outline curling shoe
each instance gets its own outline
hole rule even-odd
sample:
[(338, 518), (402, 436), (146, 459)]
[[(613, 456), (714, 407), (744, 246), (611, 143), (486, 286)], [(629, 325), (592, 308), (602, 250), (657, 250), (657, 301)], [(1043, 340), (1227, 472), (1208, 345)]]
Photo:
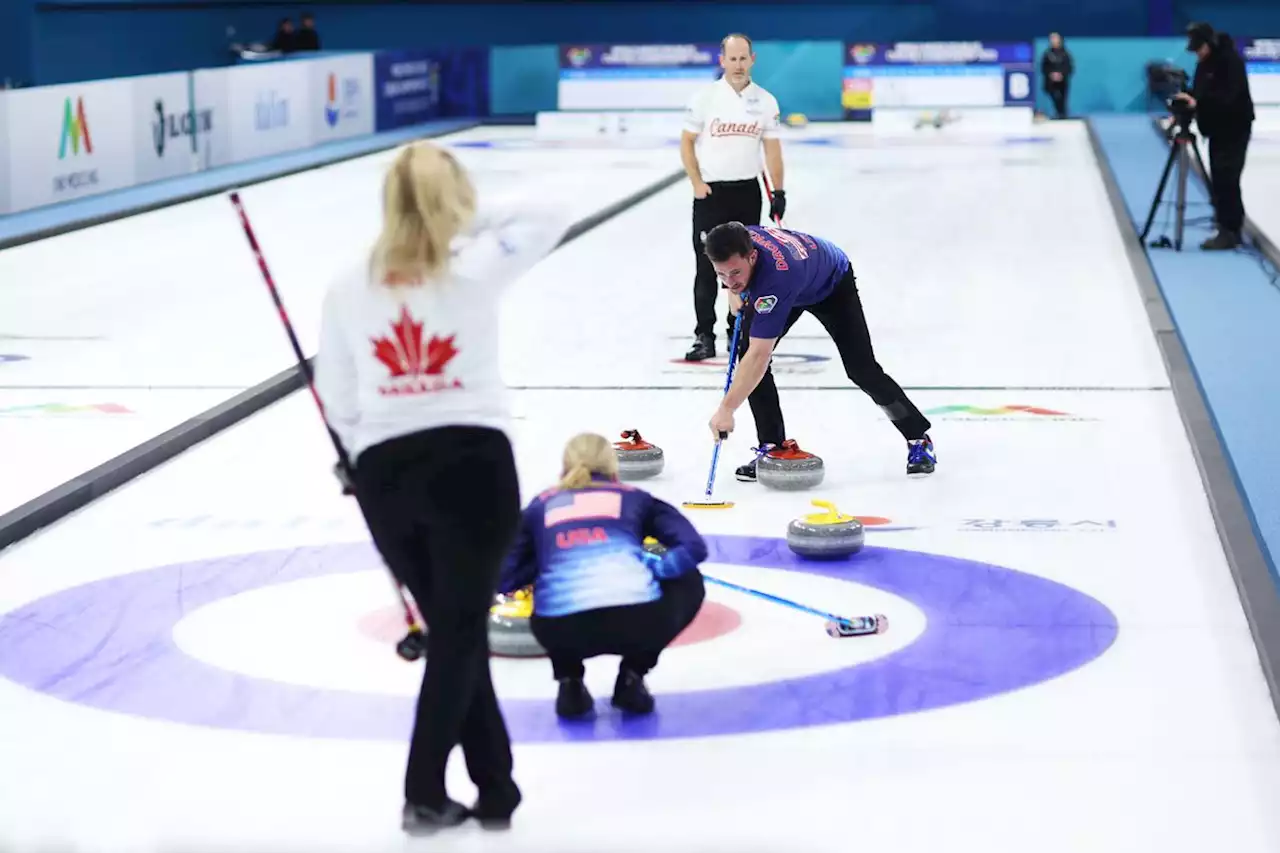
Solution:
[(645, 715), (650, 713), (654, 710), (655, 702), (645, 684), (643, 676), (626, 669), (620, 669), (616, 681), (611, 703), (615, 707), (627, 713), (639, 715)]
[(589, 715), (594, 707), (594, 700), (581, 678), (564, 678), (559, 680), (559, 689), (555, 707), (557, 716), (566, 719), (578, 719)]
[(776, 445), (770, 444), (765, 444), (753, 449), (756, 454), (755, 458), (750, 462), (741, 466), (735, 470), (735, 476), (738, 481), (742, 482), (753, 483), (757, 482), (757, 464), (759, 459), (774, 449)]
[(709, 359), (715, 357), (716, 353), (714, 336), (710, 335), (699, 335), (691, 349), (685, 354), (685, 361), (697, 362)]
[(522, 801), (522, 794), (516, 785), (512, 782), (509, 789), (505, 794), (488, 797), (481, 796), (469, 810), (469, 814), (477, 820), (483, 829), (491, 831), (502, 831), (510, 829), (513, 813)]
[(460, 803), (447, 798), (444, 804), (439, 810), (427, 806), (408, 803), (404, 805), (402, 815), (402, 829), (405, 833), (415, 836), (432, 834), (442, 829), (460, 825), (469, 817), (470, 811)]
[(1227, 229), (1219, 229), (1218, 234), (1202, 243), (1200, 248), (1205, 251), (1223, 251), (1236, 249), (1242, 245), (1242, 241), (1238, 233)]
[(933, 443), (927, 434), (923, 439), (908, 440), (907, 475), (914, 477), (926, 476), (934, 472), (937, 460)]

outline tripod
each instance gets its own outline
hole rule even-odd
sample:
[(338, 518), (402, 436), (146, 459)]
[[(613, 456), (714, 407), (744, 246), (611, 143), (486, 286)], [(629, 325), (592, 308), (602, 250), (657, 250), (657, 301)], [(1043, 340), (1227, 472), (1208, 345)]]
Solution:
[[(1185, 217), (1187, 176), (1191, 165), (1188, 157), (1194, 156), (1203, 176), (1209, 174), (1200, 155), (1195, 134), (1190, 130), (1189, 121), (1184, 125), (1180, 120), (1177, 124), (1177, 133), (1173, 136), (1168, 158), (1160, 182), (1141, 236), (1142, 241), (1146, 241), (1165, 190), (1171, 172), (1176, 162), (1177, 168), (1175, 239), (1172, 244), (1178, 252), (1182, 249)], [(1150, 245), (1156, 248), (1166, 248), (1171, 245), (1168, 236), (1163, 236)]]

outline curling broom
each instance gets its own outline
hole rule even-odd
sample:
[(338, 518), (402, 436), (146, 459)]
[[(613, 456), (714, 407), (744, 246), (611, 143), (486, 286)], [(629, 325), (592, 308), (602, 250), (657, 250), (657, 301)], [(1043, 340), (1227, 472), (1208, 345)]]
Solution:
[[(338, 456), (338, 466), (344, 485), (344, 494), (351, 481), (352, 467), (347, 453), (329, 423), (323, 403), (316, 389), (310, 364), (305, 358), (272, 276), (240, 198), (238, 192), (231, 192), (230, 199), (239, 216), (241, 224), (251, 249), (256, 259), (264, 281), (276, 307), (300, 369)], [(392, 579), (396, 594), (402, 606), (409, 633), (397, 644), (397, 653), (406, 660), (416, 660), (425, 650), (425, 636), (406, 598), (399, 580), (393, 574)]]

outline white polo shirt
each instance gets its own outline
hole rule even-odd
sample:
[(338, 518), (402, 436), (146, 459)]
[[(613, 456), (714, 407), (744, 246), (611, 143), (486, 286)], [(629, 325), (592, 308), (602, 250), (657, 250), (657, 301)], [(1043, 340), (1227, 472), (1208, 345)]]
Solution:
[(752, 81), (738, 94), (724, 77), (700, 91), (690, 101), (685, 112), (684, 129), (698, 135), (695, 149), (703, 182), (754, 179), (762, 170), (761, 140), (778, 138), (780, 125), (779, 107), (776, 98)]

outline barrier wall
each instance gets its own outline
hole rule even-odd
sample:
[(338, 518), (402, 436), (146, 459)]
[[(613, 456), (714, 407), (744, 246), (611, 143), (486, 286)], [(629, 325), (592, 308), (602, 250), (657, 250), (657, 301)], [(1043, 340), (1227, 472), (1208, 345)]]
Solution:
[[(695, 87), (716, 78), (715, 44), (600, 45), (314, 54), (299, 59), (0, 92), (0, 213), (12, 213), (443, 118), (578, 111), (680, 110)], [(887, 131), (957, 123), (977, 129), (1027, 123), (1032, 103), (1045, 107), (1037, 64), (1045, 44), (1025, 42), (876, 43), (758, 42), (755, 78), (776, 95), (784, 114), (803, 113), (813, 120), (870, 119)], [(1146, 97), (1145, 64), (1167, 59), (1190, 71), (1194, 63), (1181, 38), (1161, 39), (1069, 39), (1076, 66), (1070, 102), (1074, 113), (1160, 110), (1163, 105)], [(1280, 41), (1240, 37), (1249, 60), (1251, 86), (1259, 106), (1280, 105)]]
[(384, 53), (328, 54), (301, 59), (0, 92), (0, 213), (15, 213), (224, 166), (454, 116), (484, 114), (487, 97), (488, 56), (485, 51), (461, 52), (396, 51)]

